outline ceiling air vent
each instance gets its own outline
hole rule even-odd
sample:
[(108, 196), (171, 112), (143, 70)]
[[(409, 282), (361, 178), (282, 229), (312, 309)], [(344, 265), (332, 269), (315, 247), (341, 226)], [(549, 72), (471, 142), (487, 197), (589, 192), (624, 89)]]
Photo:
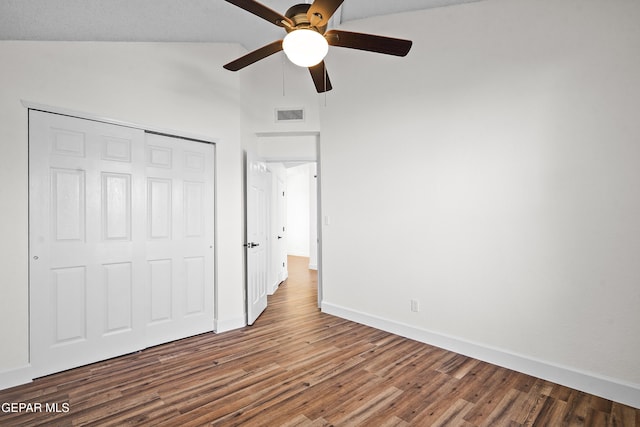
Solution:
[(304, 121), (304, 109), (300, 108), (294, 109), (275, 109), (275, 118), (276, 122), (284, 123), (285, 122), (299, 122)]

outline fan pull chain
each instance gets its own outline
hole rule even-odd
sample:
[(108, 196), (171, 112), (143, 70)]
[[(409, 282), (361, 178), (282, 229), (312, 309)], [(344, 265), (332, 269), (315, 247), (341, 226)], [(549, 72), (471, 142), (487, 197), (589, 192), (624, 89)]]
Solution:
[(327, 72), (326, 63), (323, 67), (324, 79), (324, 106), (326, 109), (327, 105)]
[(285, 55), (286, 54), (282, 53), (282, 96), (285, 97), (285, 64)]

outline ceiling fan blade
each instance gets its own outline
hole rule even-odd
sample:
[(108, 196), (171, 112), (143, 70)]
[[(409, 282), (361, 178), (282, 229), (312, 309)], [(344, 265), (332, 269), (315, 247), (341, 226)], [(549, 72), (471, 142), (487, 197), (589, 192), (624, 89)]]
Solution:
[(319, 93), (330, 91), (332, 87), (329, 77), (327, 73), (324, 61), (323, 61), (318, 64), (314, 66), (309, 68), (310, 73), (317, 91)]
[(295, 24), (288, 18), (262, 4), (253, 0), (226, 0), (226, 1), (274, 24), (281, 27), (285, 27), (284, 21), (291, 26)]
[(312, 26), (320, 27), (326, 25), (332, 16), (344, 0), (315, 0), (310, 7), (307, 13), (307, 16)]
[(391, 55), (400, 56), (406, 56), (411, 48), (413, 41), (375, 35), (337, 30), (330, 30), (325, 33), (325, 37), (330, 45), (333, 46), (357, 49)]
[(232, 71), (237, 71), (260, 60), (265, 58), (282, 50), (282, 40), (278, 40), (268, 45), (264, 46), (245, 55), (223, 66), (226, 69)]

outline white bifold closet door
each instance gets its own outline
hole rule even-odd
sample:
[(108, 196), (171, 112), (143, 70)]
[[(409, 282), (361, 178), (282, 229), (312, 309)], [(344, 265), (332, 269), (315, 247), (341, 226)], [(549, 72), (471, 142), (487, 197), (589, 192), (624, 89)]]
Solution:
[(212, 145), (178, 138), (153, 134), (138, 129), (31, 110), (29, 114), (30, 221), (30, 354), (34, 377), (40, 376), (124, 354), (165, 342), (213, 330), (214, 202), (214, 149)]

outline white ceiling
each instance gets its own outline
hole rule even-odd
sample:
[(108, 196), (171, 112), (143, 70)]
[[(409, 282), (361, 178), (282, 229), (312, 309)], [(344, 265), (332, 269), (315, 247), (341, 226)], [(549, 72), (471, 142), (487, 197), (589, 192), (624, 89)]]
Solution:
[[(0, 40), (111, 41), (211, 42), (228, 42), (239, 43), (251, 50), (281, 38), (284, 34), (282, 29), (223, 0), (0, 0)], [(346, 0), (336, 13), (330, 27), (334, 27), (344, 22), (375, 16), (407, 11), (425, 9), (475, 1), (480, 0)], [(263, 4), (283, 14), (293, 4), (306, 1), (286, 0), (262, 0)]]

